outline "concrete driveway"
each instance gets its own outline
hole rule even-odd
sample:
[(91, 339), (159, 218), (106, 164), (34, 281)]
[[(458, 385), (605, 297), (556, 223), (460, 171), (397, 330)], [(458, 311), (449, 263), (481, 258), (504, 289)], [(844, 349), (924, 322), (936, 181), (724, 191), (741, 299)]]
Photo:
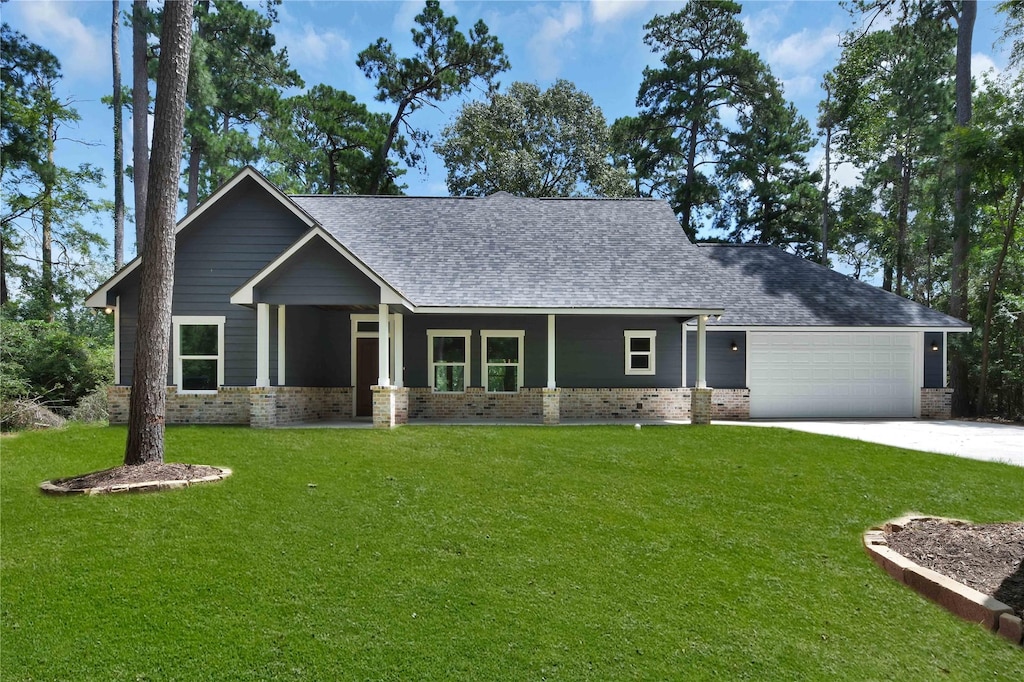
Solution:
[(807, 420), (803, 421), (766, 420), (741, 422), (713, 422), (723, 424), (786, 428), (819, 434), (830, 435), (916, 450), (946, 454), (982, 460), (1001, 462), (1024, 466), (1024, 427), (1011, 425), (951, 420)]

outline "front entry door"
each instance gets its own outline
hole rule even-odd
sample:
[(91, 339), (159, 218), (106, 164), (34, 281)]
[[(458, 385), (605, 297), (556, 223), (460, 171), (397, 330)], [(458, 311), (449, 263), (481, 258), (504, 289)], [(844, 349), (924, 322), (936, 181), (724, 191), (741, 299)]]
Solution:
[(356, 398), (356, 416), (373, 416), (371, 387), (377, 383), (378, 361), (378, 338), (356, 338), (356, 378), (355, 382)]

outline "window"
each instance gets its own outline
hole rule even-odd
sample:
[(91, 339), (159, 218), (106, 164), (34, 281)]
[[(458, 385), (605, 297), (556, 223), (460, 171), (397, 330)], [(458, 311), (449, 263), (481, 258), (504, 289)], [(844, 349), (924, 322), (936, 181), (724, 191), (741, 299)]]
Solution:
[(173, 368), (174, 382), (180, 392), (215, 392), (224, 382), (223, 350), (224, 346), (224, 316), (195, 317), (175, 316), (173, 320)]
[(482, 357), (482, 375), (481, 382), (488, 392), (517, 392), (523, 385), (523, 355), (524, 331), (499, 330), (497, 331), (481, 331)]
[(655, 341), (656, 331), (625, 330), (625, 375), (655, 375)]
[(436, 392), (464, 392), (469, 371), (470, 361), (470, 330), (428, 330), (428, 356), (430, 363), (429, 385)]

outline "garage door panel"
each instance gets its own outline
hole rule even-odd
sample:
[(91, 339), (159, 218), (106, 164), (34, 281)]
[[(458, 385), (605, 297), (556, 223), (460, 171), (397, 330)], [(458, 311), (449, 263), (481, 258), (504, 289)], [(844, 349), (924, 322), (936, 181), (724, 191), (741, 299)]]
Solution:
[(756, 418), (869, 417), (913, 417), (916, 390), (914, 384), (914, 332), (749, 332), (748, 337), (750, 352), (751, 416)]

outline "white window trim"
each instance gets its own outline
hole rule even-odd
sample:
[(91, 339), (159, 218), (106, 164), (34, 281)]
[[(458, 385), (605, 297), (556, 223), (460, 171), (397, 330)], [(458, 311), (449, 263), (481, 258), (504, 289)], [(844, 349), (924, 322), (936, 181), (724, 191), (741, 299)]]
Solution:
[(481, 385), (487, 393), (514, 393), (510, 391), (489, 391), (488, 386), (488, 366), (514, 366), (510, 363), (487, 363), (486, 343), (489, 338), (516, 338), (518, 342), (518, 362), (513, 365), (517, 367), (517, 391), (523, 387), (524, 383), (523, 371), (524, 367), (524, 342), (525, 330), (481, 330)]
[[(655, 362), (656, 358), (656, 331), (652, 330), (624, 330), (624, 370), (626, 375), (656, 375), (656, 370)], [(650, 352), (637, 352), (631, 351), (631, 340), (635, 338), (645, 338), (650, 340)], [(649, 355), (649, 360), (648, 367), (644, 369), (636, 369), (631, 366), (631, 357), (635, 355)]]
[[(428, 385), (434, 393), (464, 393), (470, 384), (471, 360), (471, 342), (472, 330), (466, 329), (427, 329), (427, 347)], [(433, 351), (434, 339), (440, 337), (464, 337), (466, 354), (465, 363), (447, 363), (434, 361)], [(465, 364), (464, 374), (464, 384), (463, 391), (438, 391), (435, 386), (435, 367), (439, 365), (446, 366), (455, 366)]]
[[(217, 382), (218, 388), (224, 385), (224, 336), (225, 316), (172, 316), (173, 365), (173, 381), (178, 393), (189, 394), (216, 394), (218, 390), (183, 390), (182, 360), (195, 359), (217, 359)], [(182, 356), (180, 352), (180, 329), (181, 325), (216, 325), (218, 329), (218, 356)]]

